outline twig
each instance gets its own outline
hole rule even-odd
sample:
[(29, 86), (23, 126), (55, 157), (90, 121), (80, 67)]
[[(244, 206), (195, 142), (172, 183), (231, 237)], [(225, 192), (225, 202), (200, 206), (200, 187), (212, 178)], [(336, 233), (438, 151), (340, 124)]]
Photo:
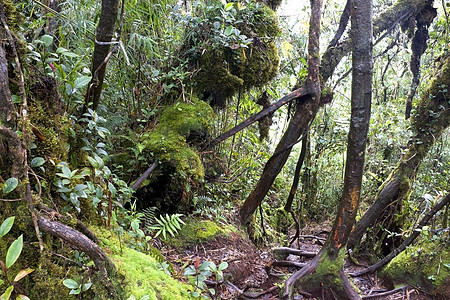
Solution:
[(52, 255), (56, 256), (73, 263), (83, 268), (87, 269), (91, 268), (90, 267), (81, 263), (66, 257), (60, 254), (53, 252), (52, 251)]
[(156, 160), (143, 174), (142, 174), (132, 186), (131, 188), (136, 191), (149, 176), (159, 164)]
[(4, 199), (0, 198), (0, 201), (7, 202), (16, 202), (24, 200), (24, 198), (10, 199)]
[(365, 299), (371, 299), (391, 295), (400, 291), (402, 291), (406, 289), (407, 287), (407, 285), (405, 285), (398, 288), (385, 292), (372, 295), (363, 296), (360, 298)]
[(271, 292), (275, 291), (279, 289), (279, 286), (272, 286), (272, 287), (268, 289), (261, 292), (256, 293), (254, 292), (245, 292), (243, 295), (246, 297), (254, 299), (261, 297), (261, 296)]

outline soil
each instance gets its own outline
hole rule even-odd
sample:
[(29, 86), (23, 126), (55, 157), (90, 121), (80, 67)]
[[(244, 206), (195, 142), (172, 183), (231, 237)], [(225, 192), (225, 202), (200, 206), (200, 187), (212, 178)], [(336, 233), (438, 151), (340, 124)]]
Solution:
[[(207, 280), (208, 288), (214, 288), (216, 292), (216, 299), (279, 299), (280, 289), (288, 276), (299, 269), (295, 267), (284, 267), (272, 266), (276, 260), (271, 247), (257, 247), (248, 239), (235, 232), (227, 236), (220, 236), (210, 241), (183, 249), (165, 248), (161, 249), (162, 253), (172, 264), (181, 277), (183, 267), (194, 265), (196, 261), (201, 263), (205, 261), (212, 261), (217, 265), (224, 261), (228, 262), (228, 267), (224, 272), (224, 279), (218, 283), (213, 280)], [(374, 274), (370, 274), (350, 279), (358, 289), (363, 299), (393, 299), (427, 300), (432, 298), (413, 287), (407, 286), (403, 289), (390, 295), (375, 297), (369, 297), (391, 290)], [(289, 247), (309, 252), (319, 252), (331, 228), (329, 223), (319, 224), (311, 223), (300, 231), (300, 237)], [(345, 271), (349, 273), (364, 269), (364, 263), (358, 266), (348, 262), (345, 267)], [(285, 260), (306, 263), (310, 258), (289, 255)], [(294, 299), (315, 299), (301, 292)]]

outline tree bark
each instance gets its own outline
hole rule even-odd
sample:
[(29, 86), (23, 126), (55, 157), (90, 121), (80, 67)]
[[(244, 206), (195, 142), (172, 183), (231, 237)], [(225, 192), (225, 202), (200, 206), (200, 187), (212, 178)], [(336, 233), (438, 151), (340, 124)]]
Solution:
[(450, 97), (449, 88), (445, 93), (441, 86), (450, 86), (450, 55), (444, 61), (442, 68), (427, 90), (422, 96), (417, 107), (417, 112), (412, 121), (413, 129), (416, 133), (410, 140), (408, 150), (401, 159), (396, 168), (391, 173), (386, 181), (380, 188), (374, 203), (356, 224), (350, 236), (348, 246), (350, 248), (355, 248), (359, 243), (367, 228), (371, 227), (381, 215), (386, 207), (397, 201), (402, 201), (408, 197), (412, 183), (415, 179), (418, 168), (437, 139), (441, 136), (443, 131), (450, 125), (450, 105), (448, 101)]
[[(361, 299), (351, 286), (343, 270), (343, 253), (353, 224), (355, 219), (360, 198), (366, 143), (370, 120), (372, 89), (372, 77), (373, 61), (372, 52), (373, 46), (372, 39), (373, 35), (372, 18), (372, 0), (351, 0), (351, 39), (353, 43), (352, 50), (352, 82), (351, 115), (350, 126), (347, 145), (347, 156), (343, 195), (333, 227), (325, 245), (317, 256), (303, 269), (293, 274), (286, 282), (285, 286), (284, 297), (292, 298), (293, 287), (302, 279), (305, 284), (304, 288), (314, 295), (318, 295), (320, 290), (329, 297), (333, 296), (342, 299)], [(310, 285), (315, 282), (323, 283), (322, 287)], [(340, 278), (342, 285), (336, 284), (336, 277)], [(308, 274), (316, 279), (304, 278)], [(338, 268), (337, 274), (332, 272)]]
[(111, 270), (115, 268), (113, 263), (107, 256), (100, 247), (91, 240), (86, 236), (80, 232), (66, 225), (56, 221), (53, 221), (43, 216), (39, 216), (38, 221), (40, 228), (45, 232), (60, 238), (69, 244), (75, 249), (85, 252), (92, 260), (96, 266), (102, 273), (107, 274), (107, 270)]
[(102, 0), (100, 19), (98, 24), (94, 49), (93, 60), (91, 72), (92, 72), (92, 78), (85, 96), (85, 108), (90, 107), (95, 111), (98, 107), (106, 70), (106, 61), (105, 61), (110, 50), (110, 45), (114, 32), (117, 19), (119, 4), (119, 0)]
[(1, 123), (5, 125), (10, 128), (13, 128), (15, 125), (16, 117), (16, 113), (9, 88), (8, 65), (6, 58), (6, 54), (3, 43), (0, 43), (0, 117)]

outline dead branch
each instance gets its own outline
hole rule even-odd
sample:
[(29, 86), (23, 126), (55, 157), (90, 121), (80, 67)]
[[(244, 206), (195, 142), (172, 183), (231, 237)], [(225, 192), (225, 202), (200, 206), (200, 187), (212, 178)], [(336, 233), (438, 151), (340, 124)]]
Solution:
[(317, 254), (316, 252), (312, 252), (304, 251), (297, 249), (285, 247), (280, 247), (278, 248), (272, 249), (275, 255), (281, 255), (286, 256), (290, 254), (292, 255), (301, 256), (308, 258), (312, 258), (316, 256)]
[(245, 120), (219, 136), (210, 142), (205, 148), (213, 148), (226, 139), (234, 135), (243, 129), (247, 127), (271, 113), (272, 113), (282, 106), (294, 100), (304, 96), (308, 94), (308, 90), (304, 87), (298, 89), (283, 97), (269, 107), (250, 117)]
[(159, 164), (156, 160), (147, 170), (146, 170), (132, 186), (131, 188), (134, 190), (137, 190), (142, 184), (150, 175)]
[(293, 261), (281, 260), (283, 261), (275, 261), (271, 264), (274, 266), (281, 267), (292, 267), (301, 268), (305, 267), (306, 263), (302, 263)]
[(249, 298), (256, 299), (264, 295), (278, 290), (280, 288), (277, 286), (272, 286), (272, 287), (268, 289), (261, 292), (255, 293), (257, 292), (246, 292), (243, 294), (244, 296)]
[(405, 290), (408, 287), (405, 285), (398, 288), (394, 289), (390, 291), (385, 292), (376, 294), (363, 296), (362, 299), (372, 299), (376, 298), (383, 297), (383, 299), (385, 299), (384, 297), (390, 295), (397, 293), (397, 292)]
[(107, 270), (113, 270), (115, 267), (113, 263), (107, 256), (100, 247), (91, 240), (86, 236), (80, 232), (64, 224), (57, 221), (53, 221), (41, 215), (38, 218), (39, 225), (42, 230), (47, 233), (57, 237), (68, 243), (74, 249), (82, 251), (86, 253), (92, 260), (100, 272), (107, 275)]

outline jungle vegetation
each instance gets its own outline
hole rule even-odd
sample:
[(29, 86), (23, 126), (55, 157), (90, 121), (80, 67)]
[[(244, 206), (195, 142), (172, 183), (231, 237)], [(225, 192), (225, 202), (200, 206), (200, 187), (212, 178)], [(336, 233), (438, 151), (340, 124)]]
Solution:
[[(362, 299), (348, 278), (382, 270), (390, 281), (406, 276), (398, 270), (404, 266), (410, 283), (419, 285), (436, 298), (448, 296), (450, 265), (448, 252), (450, 152), (449, 130), (450, 118), (450, 3), (436, 0), (310, 0), (292, 15), (289, 9), (292, 1), (249, 0), (231, 1), (122, 0), (74, 1), (1, 0), (0, 11), (0, 299), (162, 299), (217, 298), (216, 291), (204, 282), (212, 275), (219, 283), (228, 264), (196, 263), (184, 269), (184, 278), (162, 254), (157, 245), (199, 243), (218, 233), (243, 232), (257, 246), (291, 247), (304, 226), (312, 222), (333, 224), (321, 251), (308, 263), (284, 281), (278, 297), (292, 300), (299, 291), (320, 299)], [(352, 274), (345, 274), (344, 263), (348, 260), (366, 259), (372, 266)], [(412, 270), (416, 253), (425, 252), (432, 269)]]

